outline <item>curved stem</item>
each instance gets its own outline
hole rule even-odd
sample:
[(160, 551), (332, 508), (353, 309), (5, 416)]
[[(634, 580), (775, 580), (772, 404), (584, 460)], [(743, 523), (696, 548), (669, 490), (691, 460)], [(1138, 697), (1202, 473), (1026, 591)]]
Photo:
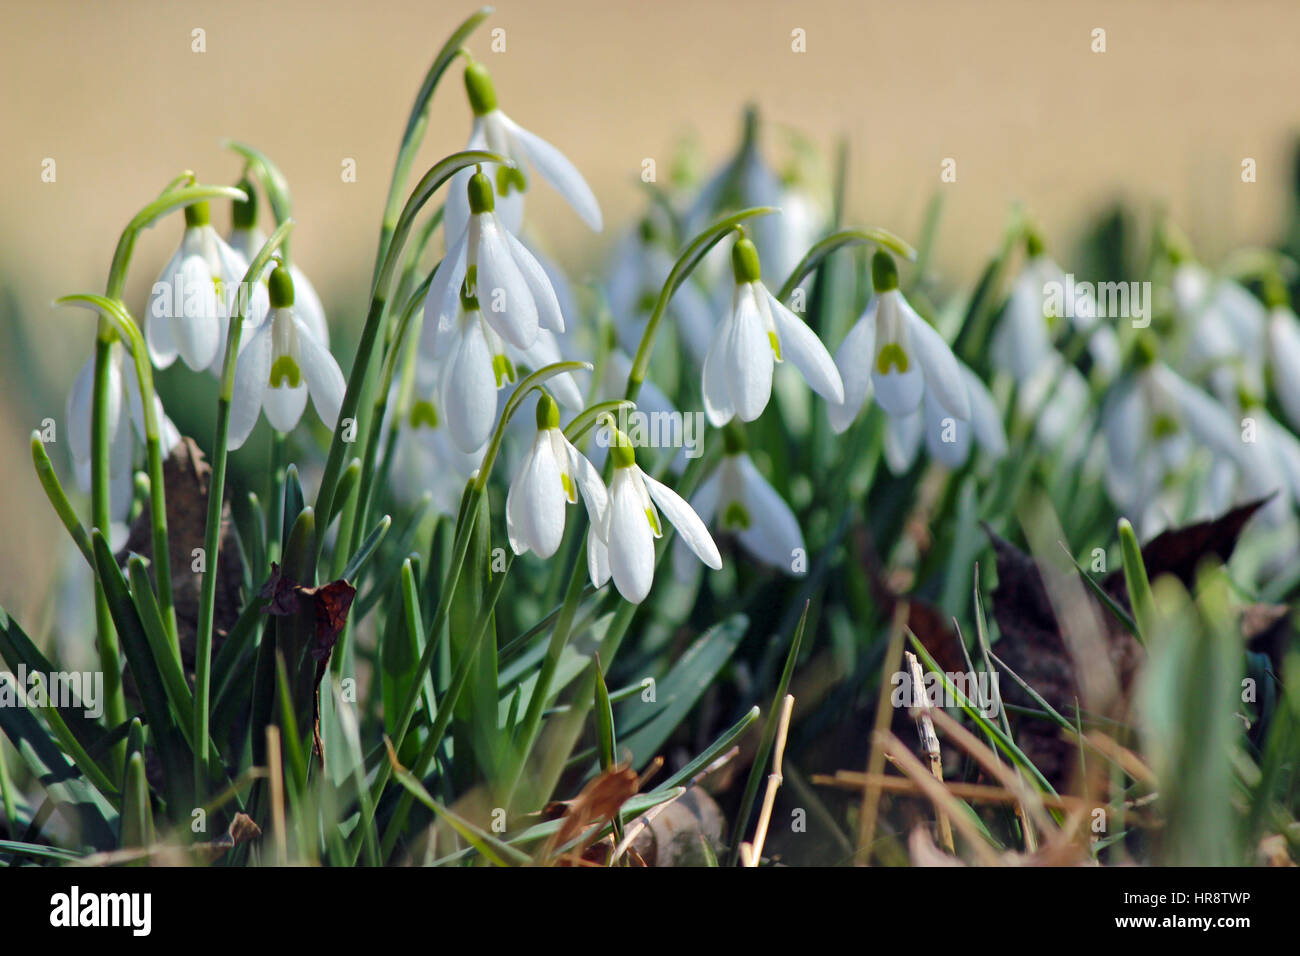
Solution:
[(646, 377), (657, 331), (672, 296), (712, 247), (742, 222), (754, 216), (764, 215), (779, 211), (774, 207), (753, 207), (723, 218), (707, 228), (692, 240), (679, 256), (666, 279), (644, 331), (632, 364), (625, 397), (634, 402)]
[(385, 262), (399, 220), (400, 202), (415, 156), (419, 149), (427, 126), (431, 98), (444, 73), (462, 52), (463, 43), (494, 9), (485, 5), (464, 20), (448, 38), (436, 56), (416, 96), (410, 112), (399, 150), (387, 197), (373, 272), (373, 276), (376, 280)]
[[(231, 312), (219, 391), (215, 433), (212, 452), (203, 553), (207, 562), (201, 578), (195, 653), (195, 677), (193, 723), (193, 740), (201, 742), (208, 739), (212, 641), (216, 586), (220, 556), (220, 533), (227, 454), (228, 429), (236, 366), (245, 312), (252, 297), (241, 293), (256, 283), (277, 248), (284, 242), (294, 224), (291, 218), (281, 223), (254, 258), (243, 278)], [(201, 749), (196, 750), (195, 771), (195, 793), (200, 800), (206, 791), (208, 771)]]
[[(365, 434), (365, 423), (356, 418), (375, 345), (383, 324), (391, 280), (402, 253), (402, 249), (415, 217), (434, 192), (462, 168), (484, 162), (511, 165), (504, 157), (485, 151), (463, 151), (444, 158), (427, 172), (410, 197), (398, 220), (375, 278), (367, 317), (357, 349), (318, 493), (315, 510), (321, 521), (322, 534), (317, 537), (317, 556), (325, 536), (324, 532), (334, 512), (335, 496), (346, 444)], [(314, 571), (314, 560), (309, 569)]]
[(822, 260), (843, 246), (873, 244), (882, 246), (911, 261), (916, 259), (917, 253), (908, 243), (887, 230), (875, 228), (862, 230), (851, 229), (839, 231), (817, 242), (797, 265), (778, 293), (777, 298), (783, 301), (791, 295), (802, 280), (816, 268)]

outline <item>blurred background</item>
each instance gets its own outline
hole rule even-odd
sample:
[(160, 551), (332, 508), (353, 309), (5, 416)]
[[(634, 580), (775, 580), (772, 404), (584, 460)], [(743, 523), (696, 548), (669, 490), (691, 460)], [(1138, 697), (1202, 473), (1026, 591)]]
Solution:
[[(704, 171), (735, 146), (744, 104), (758, 105), (769, 154), (785, 155), (791, 129), (828, 154), (841, 135), (849, 145), (848, 206), (852, 222), (882, 226), (915, 240), (928, 199), (940, 188), (946, 199), (934, 266), (954, 287), (969, 283), (1000, 238), (1013, 201), (1030, 209), (1067, 270), (1074, 233), (1115, 201), (1168, 210), (1209, 264), (1232, 245), (1274, 241), (1290, 215), (1300, 5), (1293, 2), (957, 2), (629, 2), (503, 0), (469, 46), (492, 70), (504, 110), (564, 150), (589, 179), (605, 210), (607, 236), (591, 236), (551, 190), (531, 192), (529, 220), (576, 282), (598, 274), (611, 239), (645, 203), (639, 180), (643, 159), (655, 158), (662, 177), (682, 161), (684, 141)], [(383, 198), (408, 108), (434, 52), (473, 5), (443, 2), (48, 2), (7, 5), (0, 40), (0, 130), (0, 489), (0, 603), (38, 633), (64, 537), (30, 470), (27, 436), (47, 416), (62, 423), (67, 392), (93, 344), (91, 314), (49, 307), (56, 295), (102, 290), (114, 245), (126, 219), (185, 168), (205, 182), (234, 183), (241, 163), (218, 145), (221, 136), (245, 140), (272, 156), (289, 178), (295, 199), (295, 257), (322, 293), (345, 370), (364, 308)], [(435, 99), (420, 167), (465, 144), (470, 116), (455, 69)], [(136, 314), (180, 234), (179, 217), (141, 238), (126, 298)], [(180, 425), (201, 429), (203, 412), (168, 407)], [(1240, 165), (1247, 156), (1257, 162), (1257, 183), (1243, 184)], [(941, 162), (954, 158), (958, 181), (940, 186)], [(490, 52), (490, 29), (504, 28), (505, 52)], [(806, 53), (790, 49), (795, 29), (806, 31)], [(1105, 30), (1106, 53), (1091, 52), (1097, 28)], [(355, 160), (356, 183), (341, 178), (344, 161)], [(54, 159), (55, 181), (42, 181), (45, 160)], [(217, 209), (213, 218), (224, 231), (229, 210)], [(192, 52), (198, 28), (207, 51)]]

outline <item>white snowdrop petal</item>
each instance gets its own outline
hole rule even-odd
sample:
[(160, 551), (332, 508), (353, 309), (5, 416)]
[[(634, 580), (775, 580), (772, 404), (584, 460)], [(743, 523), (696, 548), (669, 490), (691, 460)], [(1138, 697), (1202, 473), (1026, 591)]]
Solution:
[(927, 449), (932, 458), (949, 468), (957, 468), (964, 464), (969, 456), (972, 436), (969, 423), (955, 418), (949, 411), (941, 406), (931, 390), (927, 389), (922, 405)]
[(925, 427), (925, 421), (922, 409), (918, 408), (910, 414), (897, 416), (887, 416), (883, 447), (886, 464), (892, 474), (901, 475), (907, 472), (913, 465), (919, 452)]
[(272, 356), (271, 323), (267, 322), (251, 336), (246, 346), (241, 351), (236, 363), (228, 435), (228, 447), (232, 450), (241, 447), (253, 430), (262, 407), (263, 392), (267, 390)]
[(557, 295), (549, 277), (540, 263), (518, 238), (507, 231), (502, 231), (508, 246), (533, 298), (536, 308), (540, 326), (560, 334), (565, 331), (564, 319)]
[(581, 495), (593, 526), (601, 524), (608, 505), (608, 494), (600, 473), (588, 459), (557, 430), (569, 463), (571, 477)]
[(477, 273), (476, 292), (482, 314), (495, 331), (511, 344), (522, 349), (530, 348), (536, 340), (539, 326), (537, 307), (525, 278), (515, 261), (507, 239), (490, 214), (479, 216), (480, 226), (476, 254)]
[(722, 565), (720, 554), (704, 523), (688, 503), (674, 491), (650, 476), (642, 473), (645, 488), (653, 502), (659, 508), (663, 515), (677, 530), (682, 539), (694, 554), (711, 569), (720, 569)]
[(591, 229), (598, 232), (602, 230), (602, 217), (598, 202), (589, 186), (573, 164), (553, 145), (527, 130), (501, 113), (501, 119), (508, 129), (510, 134), (540, 175), (568, 202)]
[(631, 469), (617, 469), (611, 489), (609, 539), (607, 543), (609, 566), (615, 584), (621, 595), (631, 603), (640, 603), (648, 594), (653, 583), (655, 550), (653, 533), (639, 493), (628, 473)]
[(969, 400), (957, 360), (948, 344), (938, 332), (922, 318), (900, 297), (899, 301), (900, 313), (907, 324), (914, 351), (923, 371), (926, 389), (933, 391), (940, 405), (958, 419), (968, 422), (970, 415)]
[(422, 345), (429, 357), (437, 359), (442, 357), (449, 340), (447, 334), (454, 326), (458, 312), (460, 291), (465, 279), (467, 268), (467, 232), (462, 232), (438, 266), (432, 279), (425, 299), (424, 316), (421, 330)]
[(843, 403), (829, 405), (828, 412), (832, 428), (838, 433), (845, 431), (857, 417), (868, 396), (872, 391), (871, 371), (874, 361), (874, 350), (876, 315), (879, 299), (875, 298), (849, 332), (837, 351), (835, 360), (844, 392)]
[(709, 420), (715, 427), (721, 427), (731, 420), (735, 413), (727, 378), (726, 353), (727, 344), (735, 320), (729, 316), (716, 330), (713, 341), (706, 355), (702, 373), (702, 390), (706, 413)]
[[(565, 521), (565, 500), (559, 463), (555, 458), (549, 436), (544, 432), (539, 432), (512, 485), (510, 491), (514, 506), (508, 500), (507, 507), (513, 526), (515, 536), (524, 549), (532, 549), (539, 557), (548, 558), (557, 550), (563, 536)], [(516, 547), (516, 553), (521, 553), (521, 549)]]
[(82, 367), (75, 380), (66, 404), (66, 427), (70, 449), (75, 462), (89, 462), (91, 455), (91, 438), (93, 405), (94, 357), (93, 353)]
[(610, 580), (611, 574), (608, 549), (598, 536), (594, 525), (588, 529), (587, 544), (588, 568), (590, 580), (595, 587), (600, 587)]
[(180, 279), (183, 291), (182, 302), (183, 314), (172, 318), (171, 332), (181, 358), (192, 370), (199, 371), (207, 369), (211, 365), (219, 343), (219, 324), (222, 320), (222, 313), (209, 265), (199, 256), (189, 256), (182, 262)]
[(346, 390), (346, 382), (338, 363), (328, 349), (315, 338), (310, 329), (297, 314), (296, 308), (292, 317), (296, 327), (301, 371), (315, 408), (323, 423), (331, 430), (335, 428)]
[(783, 355), (799, 369), (812, 390), (833, 404), (843, 404), (845, 397), (843, 382), (834, 361), (820, 339), (807, 324), (787, 308), (765, 287), (763, 291), (767, 299)]
[[(699, 486), (690, 500), (690, 506), (706, 526), (713, 522), (717, 513), (722, 485), (722, 470), (731, 466), (732, 457), (728, 456)], [(678, 534), (672, 544), (672, 559), (674, 576), (681, 582), (690, 582), (698, 567), (698, 563), (692, 556), (692, 552), (683, 535)]]
[(306, 385), (292, 387), (283, 385), (276, 387), (265, 387), (262, 398), (262, 406), (268, 422), (278, 432), (288, 432), (294, 429), (301, 420), (309, 397), (309, 391)]
[(1293, 428), (1300, 428), (1300, 321), (1291, 310), (1278, 309), (1270, 318), (1268, 330), (1269, 354), (1273, 369), (1273, 382), (1275, 393), (1288, 421)]
[(805, 550), (804, 539), (796, 517), (787, 503), (761, 475), (747, 454), (736, 456), (735, 466), (739, 474), (744, 504), (750, 519), (749, 527), (740, 531), (737, 536), (745, 548), (756, 558), (788, 574), (794, 574), (793, 564), (796, 553)]
[(467, 327), (459, 335), (444, 370), (441, 385), (441, 410), (446, 417), (449, 432), (458, 448), (466, 452), (480, 448), (491, 434), (497, 411), (497, 388), (491, 354), (477, 317), (473, 317), (465, 323)]
[(738, 417), (743, 421), (753, 421), (759, 417), (770, 399), (774, 362), (771, 344), (753, 290), (748, 287), (738, 287), (737, 292), (734, 317), (726, 345), (724, 368), (731, 397)]
[(962, 364), (961, 369), (962, 379), (966, 387), (971, 413), (970, 422), (975, 439), (993, 458), (1000, 458), (1007, 453), (1007, 441), (1001, 416), (992, 395), (984, 384), (974, 372)]
[(290, 272), (294, 283), (295, 313), (301, 318), (311, 331), (316, 340), (328, 349), (330, 339), (328, 326), (322, 302), (309, 279), (296, 265), (290, 265)]

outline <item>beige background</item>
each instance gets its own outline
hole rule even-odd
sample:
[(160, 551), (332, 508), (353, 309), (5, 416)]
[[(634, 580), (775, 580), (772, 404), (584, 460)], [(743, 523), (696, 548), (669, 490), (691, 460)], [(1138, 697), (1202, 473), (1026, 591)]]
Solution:
[[(842, 132), (852, 141), (851, 207), (855, 221), (889, 227), (913, 239), (945, 156), (958, 162), (958, 183), (949, 186), (938, 264), (959, 281), (968, 281), (1001, 232), (1010, 201), (1021, 200), (1040, 217), (1050, 241), (1066, 249), (1085, 213), (1115, 196), (1168, 205), (1210, 259), (1235, 243), (1269, 241), (1283, 223), (1300, 76), (1300, 4), (1293, 2), (832, 2), (626, 2), (503, 0), (488, 25), (506, 28), (507, 53), (491, 54), (483, 28), (469, 44), (493, 71), (504, 109), (566, 151), (590, 179), (614, 228), (637, 208), (639, 163), (654, 156), (665, 170), (681, 135), (692, 131), (712, 164), (735, 141), (741, 104), (753, 99), (770, 121), (800, 129), (825, 147)], [(252, 141), (279, 162), (293, 185), (298, 221), (295, 256), (316, 280), (337, 327), (359, 323), (384, 191), (410, 101), (433, 53), (471, 6), (446, 2), (5, 2), (1, 38), (0, 285), (6, 321), (22, 321), (33, 347), (18, 358), (48, 388), (31, 391), (6, 372), (1, 420), (0, 603), (23, 616), (43, 600), (52, 556), (31, 542), (57, 532), (28, 465), (25, 436), (43, 415), (62, 416), (63, 396), (91, 344), (90, 319), (47, 307), (58, 293), (101, 290), (117, 233), (133, 211), (185, 167), (211, 182), (232, 182), (239, 164), (217, 146), (221, 135)], [(594, 268), (600, 247), (551, 193), (540, 192), (530, 211), (578, 278)], [(437, 98), (422, 160), (429, 162), (462, 145), (470, 122), (456, 69)], [(170, 223), (140, 242), (130, 288), (136, 310), (178, 235)], [(1258, 184), (1240, 183), (1240, 162), (1247, 155), (1259, 160)], [(792, 54), (789, 35), (796, 26), (807, 31), (807, 53)], [(342, 158), (356, 158), (359, 183), (340, 182)], [(1092, 28), (1106, 29), (1108, 53), (1090, 52)], [(44, 157), (57, 160), (57, 183), (40, 182)], [(190, 52), (193, 28), (206, 29), (207, 53)]]

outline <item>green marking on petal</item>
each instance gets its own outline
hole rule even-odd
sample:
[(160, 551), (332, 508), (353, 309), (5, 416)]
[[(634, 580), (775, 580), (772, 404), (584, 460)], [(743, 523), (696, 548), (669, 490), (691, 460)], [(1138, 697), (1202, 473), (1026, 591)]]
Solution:
[(493, 356), (493, 370), (498, 388), (502, 387), (505, 383), (512, 383), (515, 379), (515, 371), (514, 367), (508, 358), (502, 354)]
[(644, 509), (651, 528), (655, 537), (662, 537), (662, 529), (657, 515), (652, 507)]
[(567, 499), (571, 502), (576, 501), (576, 491), (572, 479), (568, 473), (562, 471), (561, 476), (561, 483)]
[(779, 339), (775, 331), (769, 331), (767, 334), (772, 351), (777, 362), (783, 361)]
[(732, 501), (725, 509), (722, 520), (723, 527), (727, 530), (747, 530), (752, 524), (752, 519), (749, 513), (742, 503), (738, 501)]
[(1152, 424), (1152, 428), (1153, 436), (1158, 439), (1171, 437), (1178, 434), (1180, 430), (1179, 426), (1175, 419), (1168, 415), (1162, 414), (1156, 417)]
[(523, 172), (517, 168), (498, 166), (496, 174), (496, 192), (503, 197), (508, 196), (512, 190), (523, 193), (527, 190), (527, 180)]
[(269, 387), (279, 387), (286, 385), (291, 388), (297, 388), (301, 383), (301, 369), (290, 355), (283, 355), (276, 359), (272, 366), (269, 377)]
[(879, 374), (888, 374), (891, 366), (897, 367), (900, 374), (906, 374), (910, 367), (910, 361), (903, 347), (896, 343), (886, 343), (879, 351), (876, 365)]
[(439, 424), (439, 418), (435, 407), (431, 401), (425, 400), (417, 400), (412, 406), (409, 417), (409, 423), (412, 428), (417, 428), (425, 426), (435, 430)]

